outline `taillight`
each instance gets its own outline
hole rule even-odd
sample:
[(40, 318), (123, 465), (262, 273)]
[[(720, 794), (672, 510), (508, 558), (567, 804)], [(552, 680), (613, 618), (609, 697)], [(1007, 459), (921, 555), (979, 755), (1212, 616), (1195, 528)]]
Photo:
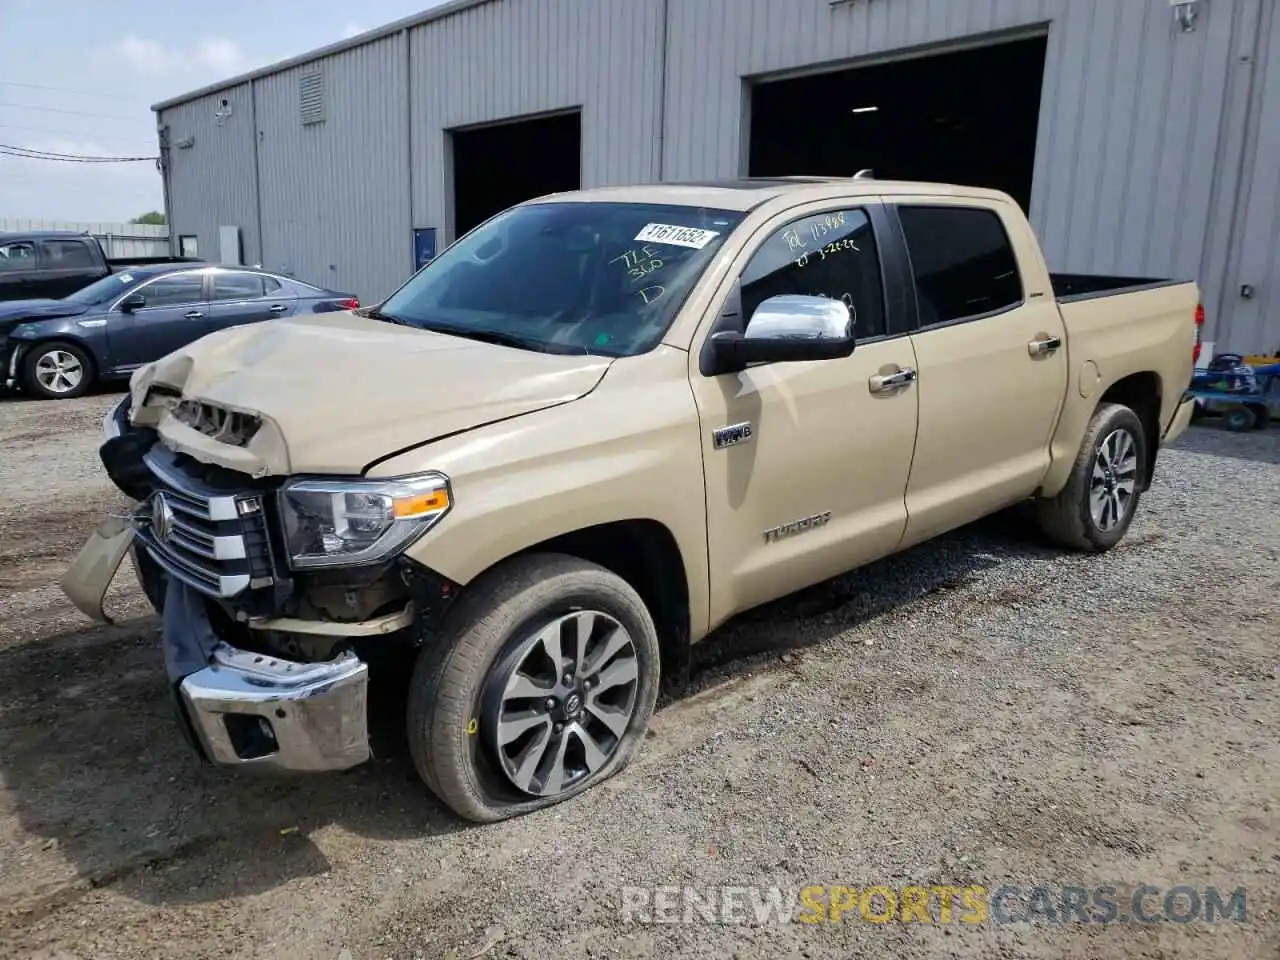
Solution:
[(1195, 343), (1193, 349), (1193, 364), (1198, 363), (1202, 350), (1202, 332), (1205, 321), (1205, 310), (1203, 304), (1198, 304), (1195, 313)]
[(349, 310), (354, 310), (360, 308), (360, 303), (357, 297), (350, 297), (338, 301), (337, 305), (340, 309)]

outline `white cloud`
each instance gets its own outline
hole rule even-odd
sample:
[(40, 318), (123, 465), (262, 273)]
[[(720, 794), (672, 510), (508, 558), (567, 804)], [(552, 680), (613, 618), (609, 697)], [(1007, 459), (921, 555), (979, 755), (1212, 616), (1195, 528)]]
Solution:
[(365, 32), (368, 28), (355, 23), (349, 23), (343, 28), (342, 35), (342, 39), (349, 39)]
[(176, 52), (165, 49), (160, 43), (129, 33), (115, 45), (113, 52), (123, 59), (128, 66), (139, 73), (155, 73), (166, 72), (178, 64), (181, 59)]
[(197, 62), (212, 69), (233, 73), (243, 70), (246, 64), (246, 58), (243, 52), (235, 42), (221, 37), (208, 37), (200, 40), (196, 45), (194, 57)]
[(141, 74), (180, 73), (211, 73), (221, 77), (245, 70), (248, 58), (233, 40), (215, 36), (201, 38), (192, 47), (185, 49), (166, 46), (156, 41), (130, 33), (126, 35), (112, 47), (110, 54), (122, 60), (131, 69)]

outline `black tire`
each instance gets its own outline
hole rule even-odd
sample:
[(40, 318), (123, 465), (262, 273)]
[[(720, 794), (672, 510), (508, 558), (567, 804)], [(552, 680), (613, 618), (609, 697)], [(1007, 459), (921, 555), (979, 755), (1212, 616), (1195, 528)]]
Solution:
[(1264, 430), (1268, 428), (1270, 421), (1270, 411), (1268, 407), (1260, 405), (1256, 405), (1252, 408), (1255, 415), (1255, 424), (1254, 429), (1259, 430)]
[(1247, 432), (1255, 428), (1257, 420), (1254, 410), (1249, 407), (1241, 405), (1233, 407), (1224, 414), (1224, 426), (1229, 430), (1235, 432)]
[[(48, 341), (39, 343), (25, 353), (20, 366), (19, 379), (23, 392), (35, 398), (49, 400), (70, 399), (84, 395), (93, 385), (96, 378), (96, 371), (92, 357), (82, 347), (67, 341)], [(37, 375), (37, 366), (43, 358), (59, 352), (72, 356), (80, 365), (81, 375), (79, 380), (74, 386), (62, 391), (50, 389), (41, 383)]]
[[(1038, 502), (1038, 517), (1042, 531), (1052, 540), (1072, 549), (1088, 552), (1103, 552), (1115, 546), (1127, 532), (1138, 507), (1147, 467), (1147, 438), (1141, 421), (1130, 407), (1114, 403), (1099, 404), (1090, 422), (1067, 483), (1056, 497), (1043, 499)], [(1132, 436), (1136, 447), (1136, 469), (1133, 493), (1116, 523), (1105, 529), (1095, 520), (1090, 500), (1094, 466), (1103, 443), (1117, 430), (1125, 430)]]
[[(478, 822), (494, 822), (559, 803), (611, 777), (627, 765), (641, 742), (657, 700), (661, 659), (656, 629), (644, 602), (630, 585), (605, 568), (564, 554), (531, 554), (502, 563), (469, 586), (445, 620), (440, 633), (423, 647), (414, 669), (407, 702), (407, 734), (415, 768), (432, 792), (463, 818)], [(540, 796), (519, 790), (503, 772), (491, 734), (499, 712), (493, 700), (494, 676), (507, 667), (531, 633), (561, 616), (580, 609), (600, 611), (616, 620), (633, 640), (638, 667), (632, 716), (606, 763), (559, 794)]]

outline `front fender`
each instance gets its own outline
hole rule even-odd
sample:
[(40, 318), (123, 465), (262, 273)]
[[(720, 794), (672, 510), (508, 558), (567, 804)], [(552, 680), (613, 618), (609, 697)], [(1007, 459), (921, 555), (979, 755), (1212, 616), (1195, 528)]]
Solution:
[(380, 463), (369, 475), (392, 476), (438, 469), (451, 477), (455, 505), (448, 515), (406, 551), (413, 560), (464, 586), (500, 560), (553, 538), (614, 522), (639, 520), (657, 522), (669, 531), (684, 561), (693, 638), (705, 634), (709, 615), (709, 577), (706, 540), (706, 499), (697, 413), (687, 379), (687, 354), (663, 346), (649, 354), (617, 361), (592, 394), (572, 402), (487, 426), (435, 442)]
[(108, 318), (101, 316), (80, 316), (26, 322), (15, 327), (10, 337), (15, 352), (23, 353), (43, 342), (60, 341), (73, 343), (88, 353), (99, 371), (109, 368), (108, 341)]

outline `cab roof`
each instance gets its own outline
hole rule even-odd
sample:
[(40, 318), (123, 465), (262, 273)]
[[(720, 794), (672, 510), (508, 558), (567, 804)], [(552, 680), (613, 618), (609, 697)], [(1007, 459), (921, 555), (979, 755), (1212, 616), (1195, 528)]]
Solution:
[(871, 178), (796, 176), (768, 178), (743, 178), (590, 188), (547, 195), (530, 202), (628, 202), (707, 207), (746, 212), (782, 195), (793, 194), (808, 199), (820, 199), (825, 195), (902, 195), (922, 193), (937, 196), (960, 196), (998, 201), (1009, 201), (1008, 195), (997, 190), (940, 183), (881, 180)]

